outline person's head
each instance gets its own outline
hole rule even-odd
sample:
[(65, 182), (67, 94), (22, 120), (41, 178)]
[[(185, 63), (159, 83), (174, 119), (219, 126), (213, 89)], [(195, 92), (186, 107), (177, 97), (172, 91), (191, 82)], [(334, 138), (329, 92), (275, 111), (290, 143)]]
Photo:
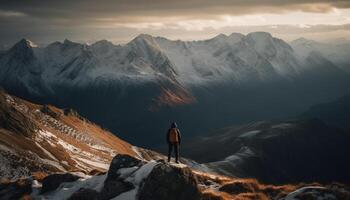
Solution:
[(172, 122), (171, 127), (172, 128), (177, 128), (177, 126), (176, 122)]

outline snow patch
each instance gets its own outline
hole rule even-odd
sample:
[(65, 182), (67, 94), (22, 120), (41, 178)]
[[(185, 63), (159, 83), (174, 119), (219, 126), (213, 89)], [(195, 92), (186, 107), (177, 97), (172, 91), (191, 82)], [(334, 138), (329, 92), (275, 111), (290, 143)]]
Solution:
[(289, 128), (293, 126), (293, 124), (289, 123), (280, 123), (282, 124), (273, 125), (272, 128), (277, 129), (282, 129)]
[(238, 137), (242, 137), (240, 138), (244, 137), (251, 137), (255, 136), (262, 131), (258, 130), (254, 130), (252, 131), (251, 131), (244, 133)]
[(133, 146), (131, 147), (134, 152), (136, 153), (137, 157), (138, 158), (143, 160), (143, 157), (141, 153), (138, 148), (139, 147)]
[(301, 199), (296, 197), (301, 194), (306, 192), (311, 194), (315, 194), (316, 197), (317, 195), (317, 200), (337, 200), (337, 199), (334, 195), (327, 193), (323, 195), (320, 195), (320, 190), (322, 190), (326, 189), (325, 187), (315, 186), (310, 186), (306, 187), (303, 187), (296, 190), (288, 194), (284, 199), (285, 200), (299, 200)]
[(80, 189), (83, 188), (91, 189), (95, 190), (99, 192), (102, 190), (104, 184), (105, 178), (106, 180), (107, 174), (99, 176), (94, 176), (90, 178), (85, 179), (83, 178), (78, 180), (74, 182), (70, 182), (62, 183), (59, 188), (56, 189), (56, 190), (44, 195), (39, 195), (39, 193), (33, 187), (33, 193), (30, 195), (35, 199), (43, 199), (58, 200), (67, 199), (76, 192)]
[(153, 169), (157, 164), (157, 162), (153, 161), (151, 161), (146, 164), (142, 166), (131, 176), (126, 179), (128, 181), (133, 183), (138, 186), (151, 172)]
[(55, 158), (57, 157), (55, 157), (48, 151), (44, 148), (37, 142), (34, 143), (47, 155), (51, 158), (56, 161), (59, 161)]
[(105, 163), (97, 162), (90, 160), (79, 157), (74, 157), (77, 159), (85, 163), (95, 167), (107, 170), (109, 167), (109, 165)]

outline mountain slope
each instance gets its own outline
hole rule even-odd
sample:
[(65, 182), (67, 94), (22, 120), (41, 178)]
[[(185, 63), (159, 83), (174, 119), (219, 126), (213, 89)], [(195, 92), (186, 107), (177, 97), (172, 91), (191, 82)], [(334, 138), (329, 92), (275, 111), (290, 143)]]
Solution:
[(239, 126), (229, 127), (214, 131), (209, 135), (196, 138), (183, 145), (183, 155), (196, 160), (207, 165), (211, 169), (219, 173), (241, 177), (254, 177), (263, 182), (276, 183), (291, 183), (315, 181), (348, 181), (350, 176), (348, 169), (350, 165), (347, 155), (350, 151), (348, 144), (350, 140), (350, 135), (332, 127), (326, 125), (320, 121), (316, 120), (294, 120), (289, 121), (271, 122), (266, 121), (251, 123)]
[(318, 52), (322, 53), (322, 55), (334, 63), (338, 66), (343, 70), (349, 73), (350, 71), (350, 64), (349, 66), (350, 60), (349, 58), (350, 54), (350, 44), (347, 42), (338, 42), (324, 43), (311, 40), (303, 38), (300, 38), (295, 40), (290, 43), (293, 48), (301, 55), (307, 55), (311, 52)]
[(319, 119), (325, 122), (338, 127), (340, 128), (344, 128), (346, 130), (350, 130), (349, 120), (350, 118), (350, 95), (346, 95), (344, 96), (331, 102), (320, 104), (318, 104), (311, 107), (306, 111), (301, 114), (300, 117), (315, 118)]
[(31, 103), (9, 95), (1, 90), (0, 97), (0, 159), (1, 161), (0, 174), (2, 178), (17, 178), (23, 176), (27, 176), (36, 171), (49, 172), (81, 171), (88, 173), (95, 169), (102, 171), (108, 169), (108, 165), (113, 156), (120, 153), (136, 156), (137, 154), (136, 148), (116, 137), (107, 131), (81, 117), (72, 110), (61, 110), (49, 105), (43, 106)]

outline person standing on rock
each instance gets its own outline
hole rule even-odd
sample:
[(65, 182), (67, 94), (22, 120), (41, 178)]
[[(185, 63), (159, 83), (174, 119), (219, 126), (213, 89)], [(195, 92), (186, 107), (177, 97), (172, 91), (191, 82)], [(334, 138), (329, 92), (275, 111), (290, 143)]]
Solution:
[(168, 150), (168, 161), (169, 163), (171, 159), (171, 155), (174, 148), (175, 154), (176, 163), (179, 163), (179, 146), (181, 142), (181, 135), (180, 131), (177, 127), (177, 126), (176, 122), (173, 122), (168, 130), (167, 135), (167, 141), (169, 149)]

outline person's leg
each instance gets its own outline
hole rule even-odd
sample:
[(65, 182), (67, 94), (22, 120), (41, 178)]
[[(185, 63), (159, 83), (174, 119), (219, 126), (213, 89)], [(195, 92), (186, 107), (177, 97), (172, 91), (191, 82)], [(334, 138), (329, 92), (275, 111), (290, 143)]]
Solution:
[(172, 147), (173, 145), (170, 143), (168, 145), (168, 161), (169, 163), (171, 159)]
[(179, 157), (179, 144), (176, 144), (174, 145), (175, 151), (176, 163), (178, 163)]

